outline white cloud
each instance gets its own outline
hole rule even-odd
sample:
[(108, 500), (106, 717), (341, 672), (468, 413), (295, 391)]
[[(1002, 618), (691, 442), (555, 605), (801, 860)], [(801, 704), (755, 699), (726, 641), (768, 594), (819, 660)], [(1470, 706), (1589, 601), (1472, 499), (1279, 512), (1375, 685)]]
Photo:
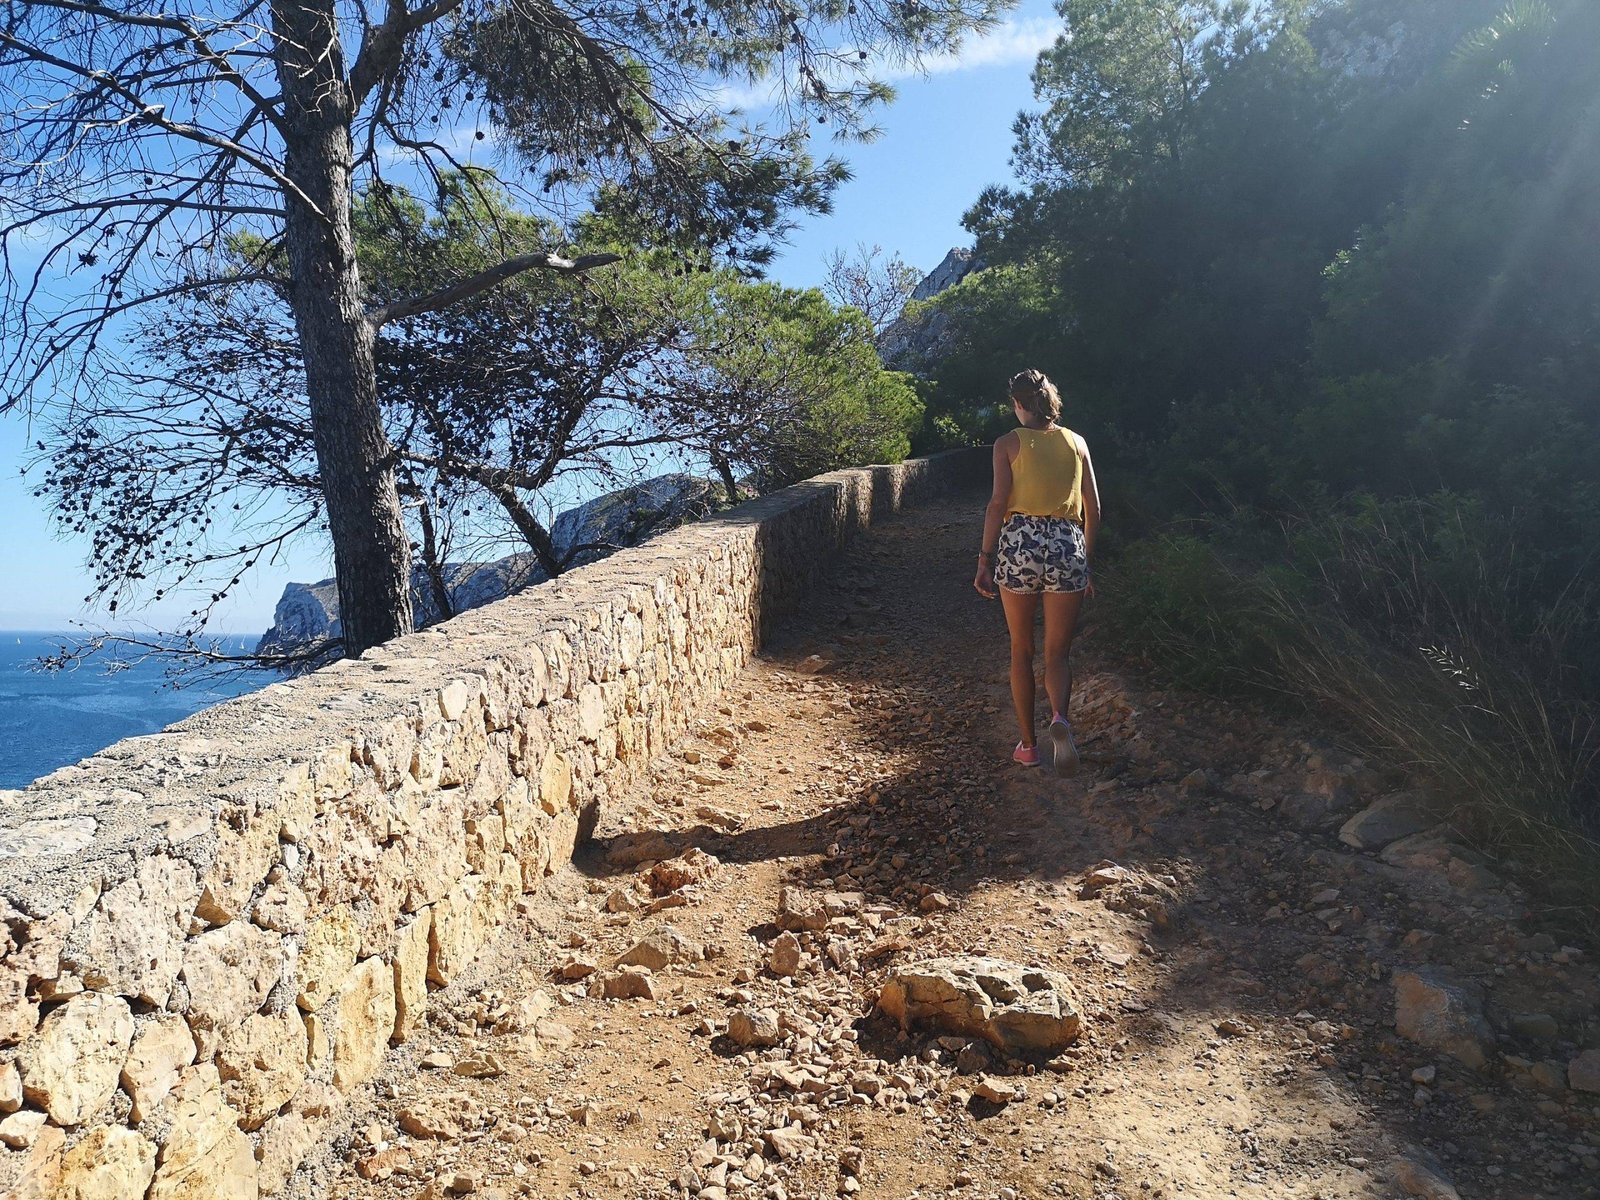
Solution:
[(909, 68), (890, 73), (892, 78), (914, 77), (920, 74), (941, 74), (964, 70), (999, 66), (1032, 65), (1041, 51), (1052, 46), (1064, 27), (1059, 18), (1032, 18), (1027, 20), (1004, 22), (985, 38), (968, 43), (958, 54), (940, 55), (924, 60), (920, 70)]
[[(1052, 17), (1038, 17), (1028, 19), (1003, 22), (985, 37), (967, 40), (959, 52), (934, 55), (915, 63), (897, 63), (872, 71), (875, 78), (891, 83), (911, 79), (985, 68), (1031, 66), (1040, 52), (1051, 46), (1062, 31), (1062, 21)], [(782, 84), (774, 79), (739, 86), (731, 85), (718, 89), (712, 100), (719, 108), (749, 110), (765, 108), (778, 102), (782, 94)]]

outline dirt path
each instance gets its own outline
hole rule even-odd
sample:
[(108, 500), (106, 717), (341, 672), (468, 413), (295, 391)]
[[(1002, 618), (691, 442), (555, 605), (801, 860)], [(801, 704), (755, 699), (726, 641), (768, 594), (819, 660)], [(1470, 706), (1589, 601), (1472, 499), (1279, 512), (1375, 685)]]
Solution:
[[(429, 1021), (379, 1081), (377, 1099), (302, 1194), (366, 1200), (397, 1197), (936, 1197), (993, 1198), (1386, 1197), (1555, 1198), (1600, 1196), (1600, 1097), (1568, 1089), (1564, 1066), (1595, 1035), (1596, 973), (1582, 955), (1524, 926), (1504, 883), (1468, 854), (1436, 839), (1389, 863), (1339, 844), (1342, 814), (1401, 783), (1259, 717), (1134, 685), (1114, 675), (1091, 627), (1081, 648), (1076, 713), (1087, 762), (1070, 781), (1011, 767), (1001, 614), (968, 586), (977, 503), (923, 509), (884, 527), (846, 556), (829, 594), (789, 625), (727, 698), (721, 714), (659, 765), (637, 808), (533, 898), (469, 978), (434, 996)], [(1080, 1043), (1049, 1063), (1005, 1063), (965, 1039), (899, 1031), (872, 1013), (878, 986), (895, 965), (950, 953), (981, 953), (1055, 969), (1071, 978), (1086, 1024)], [(1397, 1035), (1396, 976), (1431, 963), (1447, 968), (1465, 991), (1464, 1022), (1486, 1059), (1480, 1070)], [(827, 928), (790, 937), (775, 924), (786, 884), (833, 894)], [(644, 939), (650, 973), (617, 968), (615, 960)], [(733, 1014), (777, 1014), (770, 1047), (760, 1017), (728, 1027)], [(1499, 1029), (1476, 1023), (1479, 991)]]

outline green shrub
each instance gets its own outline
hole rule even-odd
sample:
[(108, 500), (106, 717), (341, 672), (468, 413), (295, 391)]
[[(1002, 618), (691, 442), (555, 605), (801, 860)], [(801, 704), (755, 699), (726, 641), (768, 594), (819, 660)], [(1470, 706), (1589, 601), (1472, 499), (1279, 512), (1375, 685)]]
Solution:
[(1555, 900), (1587, 913), (1595, 909), (1600, 857), (1600, 679), (1578, 668), (1598, 643), (1595, 598), (1574, 578), (1561, 588), (1525, 563), (1515, 521), (1489, 516), (1480, 502), (1443, 493), (1431, 497), (1384, 501), (1355, 496), (1331, 512), (1286, 522), (1272, 535), (1247, 513), (1212, 522), (1202, 531), (1149, 537), (1126, 547), (1103, 573), (1104, 621), (1123, 645), (1180, 685), (1266, 697), (1325, 724), (1331, 736), (1418, 774), (1448, 807), (1457, 830), (1481, 847), (1523, 862), (1525, 876)]

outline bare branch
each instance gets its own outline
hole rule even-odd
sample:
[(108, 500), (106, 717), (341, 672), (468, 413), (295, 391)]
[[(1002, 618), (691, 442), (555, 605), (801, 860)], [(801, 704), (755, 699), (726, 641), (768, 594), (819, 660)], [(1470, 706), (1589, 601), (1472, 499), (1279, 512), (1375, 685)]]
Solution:
[(568, 275), (579, 274), (621, 261), (622, 255), (614, 253), (600, 253), (567, 258), (548, 251), (515, 257), (426, 296), (369, 310), (367, 318), (376, 329), (394, 320), (438, 310), (471, 298), (515, 276), (531, 270), (542, 269)]

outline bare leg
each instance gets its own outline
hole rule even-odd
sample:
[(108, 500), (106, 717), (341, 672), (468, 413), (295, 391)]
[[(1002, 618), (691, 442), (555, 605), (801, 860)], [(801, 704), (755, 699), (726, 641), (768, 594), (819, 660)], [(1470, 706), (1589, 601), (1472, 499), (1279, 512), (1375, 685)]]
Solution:
[(1043, 593), (1044, 627), (1044, 672), (1046, 689), (1055, 713), (1068, 717), (1072, 686), (1072, 676), (1069, 657), (1084, 593)]
[(1038, 595), (1011, 592), (1001, 587), (1000, 593), (1010, 635), (1010, 684), (1023, 746), (1035, 746), (1035, 683), (1033, 669), (1033, 632), (1038, 603)]

